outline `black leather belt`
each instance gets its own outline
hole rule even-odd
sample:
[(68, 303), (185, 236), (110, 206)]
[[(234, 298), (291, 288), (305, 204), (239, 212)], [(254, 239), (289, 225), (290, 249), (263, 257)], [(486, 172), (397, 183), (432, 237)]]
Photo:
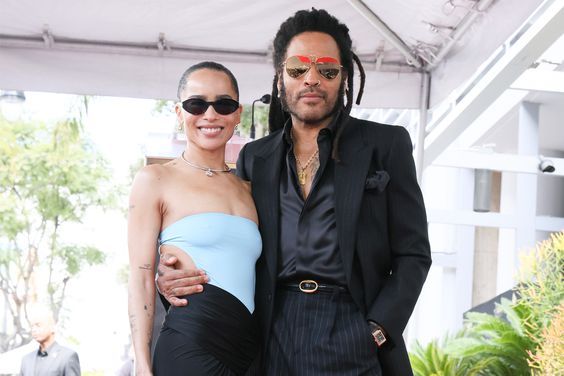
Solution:
[(297, 291), (302, 292), (307, 294), (311, 294), (320, 292), (331, 293), (337, 291), (341, 293), (349, 291), (345, 287), (334, 285), (321, 284), (313, 280), (304, 280), (298, 283), (286, 283), (278, 286), (281, 288), (292, 291)]

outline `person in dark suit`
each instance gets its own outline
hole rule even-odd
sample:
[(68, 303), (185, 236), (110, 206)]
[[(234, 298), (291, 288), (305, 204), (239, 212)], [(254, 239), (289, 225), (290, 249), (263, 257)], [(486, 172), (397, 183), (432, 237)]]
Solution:
[(55, 323), (51, 312), (43, 308), (38, 308), (30, 314), (30, 321), (33, 337), (39, 344), (39, 349), (28, 354), (22, 359), (20, 376), (50, 375), (65, 376), (80, 376), (80, 366), (78, 354), (74, 351), (68, 348), (62, 346), (55, 341)]
[[(360, 68), (361, 82), (357, 103), (362, 95), (364, 75), (360, 62), (352, 50), (352, 44), (347, 27), (325, 11), (313, 9), (298, 12), (282, 24), (274, 40), (274, 63), (275, 73), (269, 119), (270, 135), (243, 146), (237, 164), (237, 175), (251, 181), (263, 242), (263, 252), (256, 265), (257, 278), (255, 304), (263, 338), (262, 375), (413, 375), (402, 335), (419, 295), (431, 263), (424, 203), (416, 177), (409, 134), (404, 128), (355, 119), (349, 115), (353, 100), (354, 60)], [(157, 283), (165, 298), (176, 305), (187, 302), (176, 297), (201, 291), (206, 278), (193, 271), (170, 270), (175, 260), (161, 260)]]

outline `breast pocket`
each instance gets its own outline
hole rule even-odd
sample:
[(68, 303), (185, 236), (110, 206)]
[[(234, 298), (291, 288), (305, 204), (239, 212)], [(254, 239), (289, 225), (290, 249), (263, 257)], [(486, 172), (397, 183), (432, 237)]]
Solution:
[(386, 188), (390, 180), (389, 174), (384, 170), (380, 170), (372, 173), (368, 175), (365, 181), (365, 191), (371, 192), (374, 191), (379, 193), (383, 192)]

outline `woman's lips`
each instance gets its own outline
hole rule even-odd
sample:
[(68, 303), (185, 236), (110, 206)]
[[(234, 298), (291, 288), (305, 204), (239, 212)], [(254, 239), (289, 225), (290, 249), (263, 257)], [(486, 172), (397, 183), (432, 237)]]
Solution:
[(202, 126), (197, 128), (203, 133), (207, 135), (214, 135), (220, 133), (223, 129), (223, 127), (215, 126)]

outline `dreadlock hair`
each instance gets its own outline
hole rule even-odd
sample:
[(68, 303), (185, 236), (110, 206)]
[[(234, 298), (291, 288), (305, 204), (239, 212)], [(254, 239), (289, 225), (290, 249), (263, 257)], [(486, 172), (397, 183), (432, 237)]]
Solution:
[[(346, 96), (346, 104), (342, 103), (344, 113), (349, 114), (352, 108), (353, 102), (354, 61), (358, 64), (360, 75), (360, 87), (356, 103), (360, 104), (365, 82), (365, 74), (359, 58), (352, 50), (352, 41), (350, 37), (348, 27), (326, 11), (322, 9), (318, 10), (314, 8), (310, 10), (300, 10), (281, 24), (273, 43), (274, 47), (273, 60), (275, 72), (273, 81), (271, 101), (269, 111), (269, 131), (272, 132), (281, 129), (290, 116), (283, 108), (279, 97), (278, 86), (278, 79), (282, 72), (282, 65), (286, 56), (287, 48), (293, 37), (304, 32), (321, 32), (330, 35), (338, 45), (341, 64), (346, 72), (347, 81)], [(338, 142), (343, 131), (345, 123), (338, 127), (333, 143), (332, 158), (339, 162), (338, 151)]]
[(236, 100), (239, 100), (239, 89), (237, 81), (235, 77), (231, 71), (223, 65), (219, 63), (211, 61), (205, 61), (198, 63), (191, 66), (182, 74), (178, 87), (177, 91), (177, 95), (179, 102), (181, 99), (181, 95), (185, 88), (189, 78), (190, 74), (196, 71), (203, 69), (208, 69), (225, 73), (228, 77), (235, 92), (237, 97)]

